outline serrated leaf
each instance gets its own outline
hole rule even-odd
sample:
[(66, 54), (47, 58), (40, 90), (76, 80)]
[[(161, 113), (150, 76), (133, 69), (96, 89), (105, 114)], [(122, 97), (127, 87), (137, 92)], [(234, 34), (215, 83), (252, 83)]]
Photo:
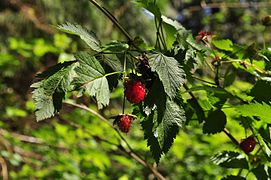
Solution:
[(226, 116), (224, 112), (219, 109), (217, 109), (217, 110), (209, 112), (208, 116), (205, 121), (203, 125), (203, 133), (212, 134), (218, 133), (222, 131), (225, 127), (227, 121), (226, 120)]
[[(54, 114), (60, 110), (62, 103), (62, 99), (63, 99), (66, 92), (70, 91), (74, 88), (71, 84), (71, 83), (75, 75), (73, 70), (75, 66), (71, 65), (64, 68), (64, 67), (60, 70), (53, 73), (49, 73), (48, 75), (50, 75), (48, 78), (41, 81), (37, 83), (32, 84), (31, 87), (34, 88), (32, 97), (36, 106), (36, 110), (35, 113), (37, 121), (38, 121), (52, 117)], [(60, 65), (56, 65), (57, 67)]]
[[(148, 107), (148, 109), (152, 109), (156, 108), (158, 117), (157, 116), (157, 121), (161, 122), (162, 118), (163, 118), (166, 106), (166, 100), (167, 98), (165, 93), (164, 90), (163, 86), (160, 80), (159, 79), (155, 79), (150, 89), (149, 88), (149, 92), (146, 97), (144, 101), (144, 105)], [(157, 98), (158, 97), (160, 98)]]
[(167, 153), (171, 146), (175, 138), (178, 133), (180, 127), (182, 127), (186, 120), (185, 113), (185, 111), (174, 102), (167, 99), (166, 103), (166, 107), (163, 118), (161, 122), (158, 122), (158, 125), (156, 131), (158, 139), (160, 146), (164, 153)]
[(72, 34), (77, 35), (93, 50), (98, 52), (101, 51), (100, 44), (100, 43), (95, 36), (94, 33), (90, 32), (81, 26), (77, 24), (73, 24), (68, 22), (67, 23), (59, 25), (58, 28), (59, 30)]
[(47, 78), (52, 75), (59, 71), (60, 70), (67, 67), (76, 62), (77, 61), (66, 61), (68, 62), (58, 63), (58, 64), (54, 66), (49, 68), (48, 70), (44, 71), (43, 72), (36, 75), (37, 78)]
[(45, 90), (42, 88), (37, 88), (39, 89), (35, 89), (32, 93), (33, 93), (32, 98), (35, 104), (36, 108), (35, 114), (36, 116), (36, 120), (39, 121), (49, 118), (50, 118), (55, 115), (55, 110), (53, 102), (53, 97), (50, 95), (46, 95)]
[(185, 73), (183, 69), (180, 66), (177, 60), (172, 57), (168, 57), (160, 53), (156, 54), (152, 54), (149, 58), (149, 64), (153, 72), (154, 71), (158, 73), (159, 78), (162, 82), (165, 91), (168, 96), (172, 99), (176, 96), (176, 94), (180, 87), (185, 81)]
[(171, 19), (165, 16), (162, 16), (163, 24), (164, 29), (166, 34), (166, 39), (167, 45), (168, 47), (172, 46), (176, 39), (176, 33), (183, 34), (187, 34), (188, 32), (178, 21), (174, 20)]
[(229, 51), (233, 51), (233, 47), (232, 49), (233, 44), (231, 40), (227, 39), (223, 39), (225, 40), (213, 40), (212, 43), (216, 48), (223, 50)]
[(75, 58), (80, 61), (79, 62), (79, 66), (75, 68), (75, 72), (76, 72), (78, 76), (74, 78), (73, 84), (77, 86), (81, 86), (86, 89), (86, 91), (90, 96), (94, 96), (95, 97), (97, 101), (98, 107), (100, 110), (103, 106), (107, 106), (109, 104), (110, 92), (108, 82), (106, 78), (107, 75), (99, 62), (95, 57), (90, 54), (86, 52), (81, 52), (77, 54), (76, 53)]
[(244, 155), (240, 154), (236, 152), (230, 151), (224, 151), (222, 152), (217, 154), (211, 158), (211, 161), (216, 164), (222, 167), (229, 168), (238, 168), (247, 169), (249, 168), (248, 163)]
[(246, 104), (237, 106), (235, 107), (236, 111), (240, 113), (242, 116), (255, 117), (255, 116), (260, 118), (260, 119), (266, 123), (270, 123), (271, 121), (271, 115), (270, 117), (271, 111), (271, 106), (265, 103), (259, 103), (255, 102), (255, 103)]
[(144, 139), (148, 140), (147, 141), (147, 146), (149, 146), (153, 157), (155, 159), (156, 163), (159, 163), (160, 158), (163, 153), (159, 145), (158, 139), (154, 136), (153, 129), (154, 124), (153, 123), (153, 118), (154, 114), (152, 114), (145, 120), (141, 122), (141, 123), (144, 133)]

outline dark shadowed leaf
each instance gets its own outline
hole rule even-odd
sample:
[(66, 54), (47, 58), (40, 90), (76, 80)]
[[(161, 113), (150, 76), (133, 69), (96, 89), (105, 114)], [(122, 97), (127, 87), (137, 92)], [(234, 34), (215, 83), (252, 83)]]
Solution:
[(159, 145), (159, 143), (157, 137), (155, 137), (153, 130), (153, 125), (154, 127), (153, 121), (154, 117), (153, 119), (154, 114), (151, 114), (146, 120), (142, 121), (141, 124), (142, 127), (144, 132), (144, 139), (148, 140), (147, 141), (147, 144), (150, 148), (152, 155), (156, 162), (159, 163), (160, 158), (163, 153)]
[(222, 110), (218, 109), (217, 110), (209, 112), (208, 116), (205, 121), (203, 125), (203, 133), (209, 134), (213, 134), (221, 132), (225, 127), (227, 121), (226, 120), (226, 116), (224, 112)]
[(246, 178), (239, 176), (230, 175), (228, 176), (227, 176), (221, 179), (222, 180), (246, 180)]
[(271, 82), (269, 81), (262, 80), (258, 80), (255, 85), (251, 90), (249, 95), (253, 96), (256, 101), (260, 102), (264, 101), (263, 102), (269, 103), (267, 102), (271, 101)]
[(263, 165), (259, 165), (259, 166), (253, 169), (252, 170), (253, 174), (258, 178), (256, 179), (263, 180), (269, 180), (269, 179), (271, 175), (270, 173), (269, 175), (268, 169), (270, 172), (271, 168), (270, 167)]

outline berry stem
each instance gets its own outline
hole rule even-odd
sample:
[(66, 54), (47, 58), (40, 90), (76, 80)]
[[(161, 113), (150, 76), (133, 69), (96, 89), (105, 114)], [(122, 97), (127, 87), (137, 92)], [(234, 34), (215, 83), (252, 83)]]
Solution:
[[(123, 73), (123, 86), (125, 86), (125, 79), (127, 75), (126, 74), (126, 62), (127, 64), (126, 59), (127, 61), (126, 56), (126, 51), (124, 54), (124, 58)], [(122, 110), (122, 114), (124, 114), (125, 110), (125, 103), (126, 99), (125, 98), (125, 94), (123, 90), (123, 103)]]
[[(121, 140), (120, 143), (118, 144), (116, 144), (98, 137), (99, 136), (92, 135), (95, 139), (103, 141), (107, 143), (118, 147), (118, 149), (122, 151), (135, 160), (141, 164), (145, 167), (149, 169), (157, 179), (161, 180), (165, 180), (165, 177), (155, 168), (147, 162), (135, 152), (131, 146), (128, 142), (119, 131), (119, 130), (114, 127), (106, 118), (97, 112), (89, 108), (85, 105), (75, 103), (71, 101), (66, 101), (63, 103), (70, 105), (87, 111), (91, 113), (100, 119), (107, 124), (116, 131), (119, 140)], [(80, 125), (74, 124), (70, 124), (73, 126), (77, 128), (80, 128)], [(128, 149), (127, 149), (121, 145), (121, 141), (126, 145)], [(85, 129), (81, 127), (83, 130), (87, 130)]]
[(238, 146), (239, 146), (239, 142), (235, 139), (237, 138), (234, 138), (226, 128), (224, 128), (223, 131), (231, 140), (232, 142)]

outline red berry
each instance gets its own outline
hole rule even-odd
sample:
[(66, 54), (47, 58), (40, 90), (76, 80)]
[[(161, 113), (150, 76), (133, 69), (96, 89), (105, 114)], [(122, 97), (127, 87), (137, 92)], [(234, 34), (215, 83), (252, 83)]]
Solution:
[(115, 124), (117, 124), (120, 130), (125, 133), (128, 133), (130, 129), (133, 118), (132, 117), (128, 115), (123, 114), (121, 115), (116, 116), (114, 123)]
[(141, 81), (137, 80), (128, 80), (125, 84), (125, 92), (124, 92), (126, 97), (128, 101), (132, 103), (137, 104), (144, 100), (146, 94), (146, 90), (144, 85)]
[(251, 136), (241, 141), (240, 146), (240, 147), (244, 152), (248, 154), (249, 153), (253, 151), (256, 145), (256, 141), (255, 141), (254, 137)]

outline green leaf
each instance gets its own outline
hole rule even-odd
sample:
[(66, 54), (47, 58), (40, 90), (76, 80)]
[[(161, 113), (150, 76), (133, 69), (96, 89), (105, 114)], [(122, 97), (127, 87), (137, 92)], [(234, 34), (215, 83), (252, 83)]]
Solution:
[(152, 155), (156, 162), (159, 163), (159, 161), (163, 152), (162, 151), (159, 144), (158, 139), (154, 136), (153, 129), (154, 124), (153, 123), (153, 118), (154, 114), (152, 114), (145, 120), (141, 122), (141, 123), (144, 133), (144, 139), (148, 140), (147, 141), (147, 144), (150, 148)]
[(212, 134), (218, 133), (222, 131), (225, 127), (227, 121), (226, 120), (226, 116), (224, 112), (219, 109), (217, 109), (217, 110), (209, 112), (208, 117), (206, 119), (204, 124), (203, 125), (203, 133)]
[(109, 104), (110, 93), (109, 86), (106, 76), (110, 75), (110, 73), (106, 74), (103, 68), (99, 62), (95, 57), (90, 54), (86, 52), (81, 52), (75, 55), (75, 56), (78, 61), (79, 59), (79, 66), (75, 68), (76, 74), (77, 72), (77, 77), (75, 77), (73, 83), (77, 86), (83, 87), (89, 95), (95, 97), (97, 101), (98, 107), (100, 109)]
[(224, 40), (213, 40), (212, 43), (216, 48), (223, 50), (229, 51), (233, 51), (233, 47), (232, 49), (233, 44), (231, 40), (227, 39), (222, 39)]
[(162, 16), (163, 24), (164, 30), (165, 28), (166, 38), (167, 45), (168, 47), (172, 46), (176, 39), (176, 35), (177, 33), (182, 34), (187, 34), (188, 32), (178, 21), (174, 20), (171, 19), (165, 16)]
[(47, 78), (52, 75), (54, 74), (63, 68), (65, 68), (76, 62), (77, 61), (66, 61), (68, 62), (59, 63), (56, 65), (52, 67), (51, 67), (47, 70), (43, 72), (36, 75), (37, 78)]
[[(38, 121), (52, 117), (53, 115), (61, 109), (62, 101), (65, 95), (65, 93), (70, 91), (74, 88), (72, 84), (71, 83), (75, 75), (74, 70), (75, 65), (71, 65), (69, 66), (63, 67), (63, 68), (56, 72), (46, 73), (44, 74), (50, 75), (48, 78), (36, 83), (32, 84), (31, 87), (34, 88), (32, 97), (36, 106), (36, 110), (35, 113), (37, 121)], [(61, 65), (56, 65), (56, 67), (58, 67)], [(57, 69), (58, 68), (53, 68), (53, 69)]]
[(113, 41), (109, 43), (102, 47), (102, 52), (116, 53), (120, 53), (124, 52), (128, 50), (129, 46), (127, 43), (123, 42), (115, 41)]
[(182, 107), (179, 107), (174, 101), (170, 101), (168, 98), (166, 102), (166, 107), (163, 118), (161, 122), (158, 122), (158, 125), (156, 131), (158, 139), (160, 146), (164, 153), (167, 153), (171, 146), (175, 138), (178, 133), (180, 127), (182, 127), (186, 120), (185, 113), (185, 112)]
[(152, 70), (153, 71), (157, 72), (158, 75), (160, 80), (161, 80), (165, 90), (166, 94), (172, 99), (176, 96), (176, 94), (180, 87), (185, 81), (185, 74), (183, 70), (179, 65), (178, 61), (172, 57), (168, 57), (160, 53), (156, 54), (152, 54), (149, 58), (149, 64)]
[(249, 95), (253, 96), (256, 101), (261, 102), (262, 102), (262, 101), (267, 103), (267, 102), (271, 101), (271, 83), (270, 81), (262, 80), (258, 80), (254, 86), (251, 90)]
[(265, 103), (259, 103), (255, 102), (255, 103), (246, 104), (237, 106), (235, 107), (236, 111), (240, 113), (242, 116), (255, 117), (255, 116), (260, 118), (263, 122), (267, 123), (271, 123), (271, 117), (270, 119), (271, 110), (271, 106)]
[(98, 52), (101, 51), (100, 44), (99, 40), (98, 40), (93, 32), (89, 32), (81, 26), (76, 24), (74, 24), (67, 22), (66, 24), (62, 24), (58, 26), (58, 29), (65, 32), (72, 34), (77, 35), (93, 50)]
[(141, 6), (145, 8), (152, 13), (158, 18), (160, 19), (161, 17), (161, 13), (159, 8), (157, 4), (152, 1), (154, 0), (136, 0), (137, 3), (141, 5)]
[(248, 163), (244, 155), (240, 154), (236, 152), (230, 151), (224, 151), (222, 152), (217, 154), (211, 158), (211, 161), (216, 164), (222, 167), (229, 168), (238, 168), (247, 169), (249, 168)]

